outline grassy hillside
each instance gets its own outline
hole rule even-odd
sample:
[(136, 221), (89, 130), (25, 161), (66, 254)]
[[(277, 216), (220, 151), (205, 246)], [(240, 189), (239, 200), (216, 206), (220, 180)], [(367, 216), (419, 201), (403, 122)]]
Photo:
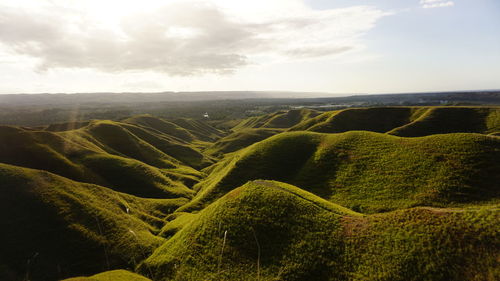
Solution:
[(112, 270), (114, 271), (110, 271), (97, 274), (90, 277), (76, 277), (63, 280), (64, 281), (120, 281), (151, 281), (151, 280), (142, 276), (128, 271), (122, 270)]
[(202, 141), (206, 141), (211, 142), (216, 140), (225, 135), (224, 132), (213, 127), (202, 121), (190, 119), (182, 118), (178, 118), (180, 119), (175, 119), (171, 120), (171, 122), (185, 129), (190, 131), (195, 137)]
[(499, 277), (498, 264), (500, 240), (496, 228), (499, 213), (498, 208), (488, 207), (477, 209), (411, 209), (378, 215), (362, 216), (295, 187), (283, 183), (267, 181), (254, 181), (235, 189), (200, 212), (170, 239), (155, 251), (140, 267), (141, 271), (153, 270), (155, 280), (493, 280)]
[(123, 120), (124, 123), (126, 123), (138, 125), (156, 130), (162, 133), (176, 137), (184, 141), (189, 142), (194, 141), (195, 137), (192, 133), (185, 129), (171, 122), (157, 118), (147, 115), (139, 115), (141, 116), (136, 116)]
[(78, 130), (64, 133), (71, 138), (74, 134), (80, 136), (97, 145), (108, 153), (132, 158), (160, 168), (174, 168), (180, 166), (180, 164), (187, 165), (196, 168), (201, 168), (213, 163), (213, 159), (206, 156), (194, 145), (178, 138), (173, 135), (166, 134), (154, 129), (132, 125), (125, 123), (106, 121), (94, 121), (88, 126)]
[(275, 129), (260, 128), (256, 129), (242, 129), (220, 139), (212, 145), (205, 150), (205, 152), (211, 154), (215, 155), (219, 155), (236, 151), (243, 148), (247, 147), (252, 144), (263, 140), (276, 134), (283, 132), (283, 130), (279, 129)]
[(102, 145), (102, 148), (111, 154), (115, 154), (135, 159), (150, 165), (156, 166), (162, 168), (171, 168), (175, 167), (178, 161), (169, 155), (166, 154), (138, 137), (126, 128), (126, 127), (111, 121), (99, 121), (91, 123), (91, 124), (78, 133), (85, 133), (95, 140), (98, 144)]
[(362, 130), (378, 132), (382, 133), (403, 125), (409, 122), (412, 116), (417, 110), (409, 107), (382, 107), (378, 108), (359, 108), (341, 110), (339, 111), (327, 112), (312, 119), (307, 120), (291, 128), (292, 131), (304, 130), (327, 133), (335, 133), (344, 132), (352, 130)]
[(229, 156), (206, 171), (210, 175), (194, 187), (200, 190), (194, 200), (181, 209), (186, 210), (199, 208), (250, 180), (261, 179), (268, 179), (286, 182), (307, 190), (323, 198), (361, 212), (371, 213), (423, 205), (432, 206), (447, 206), (489, 200), (500, 196), (500, 138), (476, 134), (458, 134), (438, 135), (416, 138), (402, 138), (378, 133), (354, 131), (340, 134), (324, 134), (304, 132), (283, 133), (260, 142)]
[(214, 163), (213, 159), (203, 154), (196, 145), (179, 140), (174, 137), (157, 132), (157, 131), (131, 125), (123, 124), (121, 126), (139, 138), (155, 148), (181, 162), (194, 168), (202, 168)]
[[(94, 131), (95, 127), (81, 129), (73, 131), (57, 133), (42, 131), (34, 131), (11, 127), (0, 127), (0, 136), (2, 140), (0, 144), (0, 163), (3, 163), (44, 170), (78, 181), (94, 183), (139, 196), (150, 197), (189, 197), (193, 193), (184, 183), (192, 183), (198, 181), (201, 175), (198, 171), (184, 166), (178, 161), (131, 135), (120, 128), (115, 128), (111, 125), (105, 124), (101, 128), (101, 121), (95, 125), (101, 134), (110, 133), (102, 138), (98, 133), (91, 135), (87, 130)], [(132, 156), (142, 159), (150, 159), (168, 169), (160, 169), (133, 158)], [(105, 144), (97, 139), (108, 140), (108, 144)], [(111, 129), (105, 132), (103, 128)], [(152, 157), (159, 157), (155, 161)], [(122, 149), (122, 153), (116, 151)]]
[(438, 108), (429, 108), (413, 121), (401, 127), (389, 131), (390, 134), (401, 136), (421, 136), (433, 134), (437, 134), (459, 132), (474, 132), (487, 134), (500, 132), (500, 108), (483, 108), (479, 107), (475, 108), (458, 107), (454, 108), (436, 107)]
[(353, 218), (345, 217), (343, 221), (343, 230), (347, 237), (346, 246), (346, 263), (349, 271), (347, 275), (350, 280), (498, 280), (500, 276), (500, 238), (497, 227), (500, 220), (500, 210), (497, 206), (476, 207), (461, 209), (416, 208), (369, 216), (364, 218)]
[(434, 134), (466, 132), (473, 133), (483, 133), (488, 134), (500, 131), (500, 108), (495, 107), (379, 107), (377, 108), (355, 108), (329, 112), (324, 113), (316, 117), (304, 121), (296, 125), (289, 130), (294, 131), (299, 131), (304, 130), (327, 133), (337, 133), (355, 130), (363, 130), (383, 133), (387, 132), (394, 135), (410, 137), (423, 136)]
[[(353, 108), (323, 113), (306, 109), (283, 111), (234, 122), (182, 119), (167, 120), (147, 115), (128, 117), (119, 121), (99, 120), (63, 123), (33, 128), (0, 126), (0, 242), (0, 280), (27, 281), (77, 280), (86, 281), (122, 280), (146, 281), (189, 280), (441, 280), (500, 280), (500, 137), (500, 109), (496, 107), (386, 107), (382, 108)], [(226, 132), (213, 128), (218, 123)]]
[(137, 125), (159, 131), (164, 134), (176, 137), (187, 142), (192, 142), (196, 140), (212, 142), (225, 134), (221, 131), (201, 121), (182, 118), (171, 120), (166, 120), (148, 115), (139, 115), (123, 120), (126, 123)]
[[(109, 148), (110, 153), (121, 153), (150, 164), (163, 166), (170, 164), (169, 162), (177, 160), (192, 167), (201, 168), (212, 164), (213, 160), (200, 152), (200, 148), (208, 146), (213, 141), (221, 137), (224, 133), (200, 121), (185, 119), (176, 119), (171, 122), (147, 115), (141, 115), (126, 119), (121, 122), (104, 121), (72, 122), (49, 125), (44, 129), (53, 132), (63, 132), (69, 136), (84, 132), (88, 134), (87, 139), (93, 139), (100, 145)], [(156, 155), (155, 149), (167, 155)], [(139, 148), (140, 152), (132, 150)], [(163, 157), (165, 161), (159, 162)], [(169, 157), (175, 158), (175, 160), (169, 159)], [(81, 128), (82, 130), (74, 131)]]
[(162, 243), (163, 239), (155, 235), (163, 223), (162, 218), (185, 203), (187, 199), (144, 199), (121, 193), (96, 185), (80, 183), (43, 171), (0, 164), (0, 202), (2, 210), (0, 217), (2, 224), (0, 239), (3, 244), (0, 254), (0, 280), (20, 280), (25, 277), (29, 280), (54, 280), (76, 274), (86, 274), (124, 266), (133, 266), (148, 255), (153, 249)]
[(225, 133), (201, 121), (186, 119), (177, 119), (169, 121), (147, 115), (139, 115), (123, 120), (124, 123), (137, 126), (127, 126), (128, 130), (161, 151), (192, 167), (199, 168), (205, 167), (213, 163), (213, 159), (204, 155), (199, 150), (208, 146), (214, 141), (225, 135)]
[[(330, 261), (316, 258), (317, 252), (331, 250), (334, 254), (340, 245), (334, 238), (342, 214), (356, 214), (346, 209), (318, 198), (295, 187), (279, 183), (261, 181), (247, 184), (234, 190), (201, 212), (188, 224), (152, 254), (141, 266), (142, 272), (149, 268), (155, 273), (154, 280), (199, 280), (203, 279), (218, 280), (240, 280), (269, 279), (280, 271), (281, 279), (290, 280), (293, 275), (302, 273), (303, 277), (318, 275), (329, 269), (324, 267)], [(316, 241), (317, 243), (306, 245), (306, 241)]]
[(87, 126), (91, 122), (87, 121), (77, 121), (73, 122), (69, 122), (52, 124), (45, 127), (45, 130), (54, 132), (65, 131), (73, 130), (81, 128)]
[(243, 120), (239, 124), (232, 128), (233, 131), (237, 131), (242, 129), (255, 128), (289, 128), (306, 120), (315, 116), (319, 115), (319, 112), (313, 110), (307, 109), (293, 109), (295, 110), (281, 111), (266, 115), (253, 117)]

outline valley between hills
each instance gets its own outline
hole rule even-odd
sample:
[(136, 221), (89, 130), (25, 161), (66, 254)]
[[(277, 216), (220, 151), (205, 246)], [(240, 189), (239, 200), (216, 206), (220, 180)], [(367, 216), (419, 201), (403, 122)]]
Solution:
[(391, 107), (350, 108), (324, 112), (308, 109), (283, 110), (239, 120), (216, 121), (181, 118), (165, 119), (149, 115), (139, 115), (113, 120), (78, 121), (34, 127), (0, 126), (0, 219), (1, 223), (0, 280), (132, 281), (167, 280), (500, 280), (500, 107), (493, 106)]

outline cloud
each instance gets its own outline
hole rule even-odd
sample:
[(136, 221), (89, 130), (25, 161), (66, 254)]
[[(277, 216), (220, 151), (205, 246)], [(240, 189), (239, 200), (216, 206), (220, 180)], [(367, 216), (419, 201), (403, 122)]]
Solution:
[(454, 6), (454, 2), (453, 1), (441, 0), (421, 0), (420, 3), (422, 7), (426, 9), (430, 8), (434, 8), (449, 7)]
[[(49, 4), (30, 7), (0, 6), (0, 44), (13, 55), (21, 55), (37, 59), (39, 72), (54, 68), (87, 68), (106, 72), (145, 71), (161, 72), (170, 75), (195, 75), (205, 73), (229, 73), (247, 65), (270, 60), (288, 60), (320, 58), (337, 55), (361, 48), (360, 37), (375, 26), (376, 22), (388, 14), (373, 7), (361, 6), (319, 11), (308, 8), (300, 1), (267, 0), (267, 4), (275, 1), (275, 7), (262, 13), (250, 13), (246, 10), (239, 10), (215, 0), (211, 1), (165, 1), (153, 9), (127, 13), (115, 21), (111, 14), (97, 18), (87, 10), (59, 4), (63, 2), (54, 1)], [(296, 4), (285, 7), (286, 2)]]

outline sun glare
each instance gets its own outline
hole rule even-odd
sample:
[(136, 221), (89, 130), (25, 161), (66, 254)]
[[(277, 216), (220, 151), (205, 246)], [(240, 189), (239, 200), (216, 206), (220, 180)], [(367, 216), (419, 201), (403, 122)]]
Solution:
[(102, 22), (112, 24), (116, 24), (125, 17), (135, 14), (149, 11), (167, 4), (174, 2), (174, 0), (148, 0), (144, 1), (124, 0), (108, 0), (106, 1), (92, 0), (86, 1), (72, 1), (70, 5), (80, 10), (84, 10), (88, 16), (93, 17)]

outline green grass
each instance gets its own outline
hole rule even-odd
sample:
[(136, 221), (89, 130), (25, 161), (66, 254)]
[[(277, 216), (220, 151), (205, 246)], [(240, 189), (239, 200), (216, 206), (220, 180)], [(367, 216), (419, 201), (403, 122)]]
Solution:
[(163, 225), (163, 218), (180, 206), (186, 203), (187, 199), (144, 199), (113, 191), (104, 187), (76, 182), (47, 172), (0, 164), (0, 195), (2, 230), (0, 234), (0, 240), (3, 244), (0, 254), (0, 260), (4, 267), (0, 272), (0, 280), (21, 280), (27, 273), (31, 280), (53, 280), (78, 274), (86, 274), (124, 266), (133, 266), (146, 257), (151, 251), (162, 243), (163, 239), (156, 235)]
[(323, 113), (305, 109), (284, 111), (220, 125), (233, 127), (230, 135), (211, 126), (214, 122), (185, 119), (166, 120), (146, 115), (115, 121), (70, 122), (35, 128), (0, 126), (0, 241), (0, 280), (58, 280), (78, 275), (70, 280), (336, 280), (500, 280), (500, 237), (497, 226), (500, 222), (500, 116), (498, 107), (389, 107), (340, 110)]
[(500, 213), (498, 207), (454, 209), (417, 208), (367, 216), (363, 216), (297, 188), (283, 183), (257, 180), (235, 189), (213, 203), (196, 215), (191, 217), (176, 234), (156, 250), (139, 268), (143, 273), (149, 268), (155, 273), (154, 280), (496, 280), (500, 275), (498, 264), (500, 241), (497, 228)]
[[(353, 212), (289, 185), (276, 182), (256, 181), (237, 188), (202, 211), (149, 257), (140, 267), (143, 272), (150, 267), (155, 274), (153, 280), (257, 280), (258, 273), (262, 280), (267, 280), (279, 272), (284, 280), (293, 280), (293, 276), (299, 275), (313, 279), (327, 273), (324, 268), (330, 261), (316, 257), (319, 252), (330, 250), (334, 253), (340, 250), (341, 245), (334, 239), (343, 214), (359, 216)], [(220, 254), (223, 243), (225, 251)], [(256, 268), (259, 260), (259, 273)], [(314, 243), (305, 245), (305, 241)]]
[(252, 144), (263, 140), (269, 137), (284, 131), (280, 129), (275, 129), (259, 128), (257, 129), (242, 129), (220, 139), (211, 146), (206, 149), (205, 152), (211, 154), (216, 155), (220, 155), (236, 151), (246, 147)]
[(197, 169), (206, 167), (214, 163), (214, 160), (200, 152), (198, 148), (193, 144), (188, 143), (184, 141), (180, 141), (171, 136), (159, 133), (154, 130), (150, 130), (136, 126), (123, 124), (122, 127), (124, 127), (136, 136), (162, 152), (172, 157), (186, 165), (193, 167)]
[(97, 274), (90, 277), (76, 277), (63, 280), (64, 281), (151, 281), (151, 280), (142, 276), (128, 271), (122, 270), (114, 270)]
[(323, 114), (315, 118), (307, 120), (303, 123), (297, 125), (291, 128), (293, 131), (304, 130), (327, 133), (337, 133), (355, 130), (363, 130), (383, 133), (400, 126), (408, 123), (415, 110), (414, 108), (406, 107), (379, 107), (377, 108), (357, 108), (323, 113)]
[(81, 161), (86, 168), (98, 175), (95, 182), (112, 188), (119, 191), (144, 197), (160, 198), (191, 197), (194, 192), (186, 186), (181, 178), (177, 178), (166, 170), (164, 171), (138, 161), (131, 161), (130, 159), (109, 155), (101, 155), (98, 154), (84, 157)]
[(324, 134), (304, 132), (283, 133), (260, 142), (227, 157), (205, 171), (210, 175), (194, 187), (200, 191), (192, 201), (181, 210), (198, 209), (220, 197), (226, 193), (250, 180), (267, 179), (286, 182), (300, 187), (328, 200), (364, 213), (371, 213), (418, 206), (447, 206), (472, 203), (485, 201), (499, 197), (500, 169), (500, 139), (478, 134), (456, 134), (438, 135), (416, 138), (403, 138), (376, 133), (355, 131), (339, 134)]
[[(180, 119), (175, 121), (193, 130), (197, 128), (202, 132), (190, 131), (175, 124), (161, 119), (148, 116), (136, 116), (120, 122), (94, 122), (85, 128), (84, 132), (90, 135), (89, 137), (94, 139), (99, 143), (110, 153), (124, 155), (158, 167), (168, 168), (176, 165), (178, 161), (195, 168), (200, 168), (205, 167), (213, 163), (213, 159), (202, 154), (199, 150), (210, 144), (203, 141), (204, 140), (211, 140), (222, 133), (214, 128), (197, 121)], [(195, 135), (199, 137), (203, 140), (198, 140)]]
[(171, 120), (171, 122), (189, 131), (198, 139), (202, 141), (213, 142), (226, 134), (222, 131), (215, 128), (203, 121), (183, 118), (180, 118)]
[(349, 271), (347, 275), (349, 280), (487, 280), (498, 280), (500, 276), (500, 265), (499, 260), (500, 238), (497, 225), (500, 221), (500, 210), (497, 205), (492, 207), (457, 209), (420, 208), (403, 210), (379, 215), (373, 215), (363, 218), (350, 218), (344, 219), (344, 230), (346, 234), (346, 261)]
[[(65, 154), (72, 155), (79, 155), (81, 150), (83, 150), (80, 146), (69, 143), (63, 138), (53, 133), (40, 131), (36, 132), (28, 131), (20, 128), (0, 126), (0, 137), (2, 140), (0, 143), (0, 162), (10, 164), (32, 168), (44, 168), (58, 174), (79, 180), (83, 178), (83, 174), (79, 166), (68, 159)], [(91, 147), (98, 151), (99, 147)]]
[(109, 121), (97, 121), (82, 129), (98, 142), (109, 153), (132, 158), (151, 165), (162, 168), (172, 168), (178, 166), (178, 161), (171, 156), (167, 155), (160, 150), (141, 139), (118, 123)]
[(192, 142), (195, 138), (192, 133), (174, 123), (154, 117), (147, 115), (139, 115), (123, 120), (123, 122), (131, 124), (139, 125), (153, 129), (165, 134), (173, 136), (187, 142)]
[[(76, 181), (99, 184), (117, 190), (144, 197), (191, 197), (193, 192), (184, 184), (192, 185), (201, 178), (202, 174), (194, 169), (187, 167), (175, 159), (171, 160), (158, 150), (146, 150), (151, 145), (145, 146), (134, 135), (127, 140), (119, 138), (120, 134), (113, 136), (118, 141), (124, 141), (118, 146), (128, 151), (128, 156), (113, 149), (99, 141), (87, 132), (87, 127), (67, 132), (56, 133), (43, 131), (30, 131), (12, 127), (0, 127), (0, 136), (2, 140), (0, 144), (0, 162), (20, 166), (48, 171)], [(157, 156), (163, 169), (150, 165), (132, 157), (134, 153), (140, 153), (145, 155), (149, 158)], [(123, 133), (123, 129), (117, 125), (111, 124), (105, 128), (113, 127), (107, 134), (111, 134), (116, 131)], [(168, 160), (169, 165), (162, 165)], [(130, 137), (128, 132), (124, 138)]]
[(275, 113), (270, 114), (261, 116), (252, 117), (244, 120), (232, 128), (233, 131), (238, 131), (242, 129), (257, 128), (289, 128), (315, 116), (319, 115), (319, 112), (313, 110), (307, 109), (292, 109), (294, 110), (283, 111), (279, 111)]
[(165, 135), (172, 136), (188, 143), (192, 143), (196, 141), (209, 142), (213, 142), (226, 134), (224, 132), (211, 126), (204, 121), (184, 118), (168, 120), (163, 119), (145, 114), (147, 115), (138, 115), (123, 120), (122, 122), (140, 126), (145, 129), (155, 131)]
[(401, 127), (393, 129), (388, 133), (400, 136), (408, 136), (408, 137), (459, 132), (472, 132), (489, 134), (500, 131), (500, 108), (472, 107), (438, 107), (434, 108), (430, 108), (418, 118), (412, 122)]
[(197, 214), (180, 212), (176, 212), (166, 217), (167, 222), (162, 228), (159, 234), (161, 237), (168, 238), (176, 233), (181, 229), (187, 224), (189, 223), (198, 216)]
[(309, 118), (289, 129), (292, 131), (301, 131), (303, 130), (326, 133), (337, 133), (355, 130), (363, 130), (390, 134), (408, 137), (415, 137), (435, 134), (454, 133), (481, 133), (488, 134), (500, 131), (500, 107), (375, 107), (373, 108), (353, 108), (336, 111), (327, 112), (313, 118)]

